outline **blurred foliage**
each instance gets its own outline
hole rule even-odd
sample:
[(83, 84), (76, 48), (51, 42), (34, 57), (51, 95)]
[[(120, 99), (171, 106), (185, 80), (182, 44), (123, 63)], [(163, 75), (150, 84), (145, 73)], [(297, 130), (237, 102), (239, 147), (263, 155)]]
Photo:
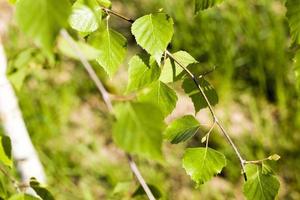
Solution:
[[(216, 68), (208, 77), (219, 94), (219, 103), (216, 108), (222, 111), (222, 118), (228, 127), (236, 119), (232, 117), (238, 109), (246, 116), (246, 121), (237, 124), (243, 130), (236, 134), (230, 132), (246, 158), (262, 158), (276, 153), (282, 156), (275, 168), (280, 176), (281, 186), (279, 199), (300, 199), (300, 135), (300, 108), (299, 93), (296, 88), (292, 59), (298, 46), (292, 45), (285, 13), (284, 0), (252, 0), (240, 1), (228, 0), (220, 5), (194, 16), (194, 7), (189, 0), (115, 0), (112, 8), (134, 19), (148, 13), (157, 11), (162, 8), (174, 18), (175, 32), (171, 47), (172, 51), (186, 50), (201, 63), (194, 69), (200, 73)], [(25, 77), (18, 77), (14, 80), (25, 80), (23, 87), (19, 82), (15, 85), (25, 120), (33, 141), (37, 148), (49, 178), (49, 189), (57, 199), (130, 199), (130, 194), (135, 194), (139, 187), (131, 174), (124, 155), (112, 144), (111, 133), (111, 119), (94, 86), (79, 63), (67, 59), (57, 54), (53, 60), (40, 53), (32, 43), (20, 33), (12, 23), (5, 45), (10, 63), (9, 76), (15, 75), (20, 70), (29, 70)], [(211, 146), (221, 150), (228, 159), (227, 166), (221, 176), (196, 189), (182, 168), (180, 162), (183, 146), (199, 144), (203, 135), (197, 136), (194, 140), (176, 147), (166, 144), (164, 150), (166, 162), (161, 165), (145, 161), (139, 161), (143, 174), (153, 187), (158, 186), (161, 199), (199, 199), (199, 195), (204, 199), (242, 199), (239, 165), (231, 149), (223, 138), (215, 131), (212, 135)], [(94, 62), (93, 64), (99, 75), (112, 93), (119, 93), (124, 87), (127, 75), (122, 70), (112, 79), (106, 80), (105, 74)], [(129, 24), (112, 19), (114, 27), (126, 35), (130, 46), (133, 40), (129, 33)], [(146, 199), (141, 195), (136, 195), (135, 199)], [(248, 122), (252, 125), (250, 129), (244, 128)], [(1, 179), (7, 184), (7, 180), (1, 175)]]

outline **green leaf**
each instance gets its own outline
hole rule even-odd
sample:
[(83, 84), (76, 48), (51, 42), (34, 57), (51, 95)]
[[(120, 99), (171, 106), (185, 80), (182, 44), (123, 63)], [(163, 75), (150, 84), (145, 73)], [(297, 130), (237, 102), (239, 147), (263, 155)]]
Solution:
[(245, 195), (248, 200), (274, 200), (278, 192), (280, 185), (280, 184), (276, 177), (271, 173), (263, 173), (262, 170), (262, 166), (258, 165), (250, 164), (246, 166), (246, 173), (248, 177), (248, 181), (244, 183), (243, 190), (244, 195)]
[(13, 165), (13, 163), (11, 153), (11, 148), (12, 150), (10, 138), (6, 136), (0, 136), (0, 162), (9, 167), (12, 167)]
[(223, 0), (195, 0), (195, 13), (198, 13), (199, 11), (207, 9), (212, 7), (223, 2)]
[(150, 85), (150, 87), (145, 90), (138, 95), (138, 100), (142, 102), (154, 103), (160, 108), (164, 115), (165, 116), (166, 116), (172, 112), (176, 105), (176, 103), (178, 99), (175, 91), (162, 82), (158, 81)]
[(40, 200), (40, 199), (30, 195), (26, 194), (17, 194), (12, 196), (7, 200)]
[(183, 166), (186, 171), (186, 173), (190, 175), (193, 181), (194, 180), (197, 184), (197, 185), (202, 184), (210, 180), (214, 175), (219, 174), (226, 165), (226, 160), (225, 156), (221, 153), (213, 149), (209, 148), (188, 148), (185, 153), (183, 157)]
[(200, 127), (198, 120), (196, 120), (194, 116), (190, 115), (187, 115), (173, 121), (166, 129), (164, 133), (165, 138), (171, 141), (172, 144), (178, 144), (178, 143), (186, 141), (192, 137), (196, 134)]
[(96, 1), (100, 4), (99, 5), (107, 8), (111, 7), (111, 1), (109, 0), (98, 0)]
[[(205, 100), (203, 96), (201, 94), (199, 90), (192, 79), (188, 78), (186, 78), (183, 82), (182, 86), (186, 94), (188, 94), (191, 99), (192, 99), (195, 109), (196, 112), (203, 108), (206, 108), (208, 105)], [(216, 92), (212, 85), (211, 85), (203, 78), (197, 80), (206, 95), (209, 101), (212, 106), (216, 105), (218, 102), (218, 97)]]
[(100, 51), (100, 56), (96, 59), (99, 64), (103, 67), (110, 77), (114, 75), (114, 74), (118, 69), (122, 63), (125, 57), (127, 49), (127, 40), (119, 33), (111, 29), (109, 29), (108, 24), (106, 24), (102, 23), (101, 30), (91, 35), (89, 39), (89, 43), (95, 48)]
[(21, 30), (29, 36), (33, 38), (36, 43), (49, 53), (52, 49), (55, 43), (56, 37), (62, 27), (66, 27), (69, 15), (71, 10), (71, 6), (69, 0), (19, 0), (16, 4), (16, 18)]
[(116, 121), (113, 127), (113, 137), (116, 144), (129, 153), (136, 154), (147, 158), (161, 160), (162, 158), (162, 153), (161, 149), (162, 143), (162, 133), (164, 126), (163, 116), (159, 108), (158, 108), (152, 104), (144, 103), (126, 103), (122, 104), (118, 104), (115, 108)]
[(172, 18), (167, 15), (163, 13), (156, 14), (152, 14), (146, 15), (136, 20), (133, 24), (131, 30), (138, 44), (147, 51), (150, 55), (154, 56), (155, 59), (159, 64), (163, 53), (166, 49), (172, 38), (174, 30), (173, 29), (173, 22)]
[[(183, 69), (179, 65), (169, 58), (168, 58), (165, 63), (161, 73), (160, 80), (165, 83), (174, 82), (180, 79)], [(189, 66), (187, 65), (198, 63), (198, 61), (193, 58), (190, 54), (184, 51), (179, 51), (173, 54), (174, 58), (178, 61), (185, 67)]]
[(30, 183), (30, 187), (35, 191), (38, 196), (39, 196), (44, 200), (54, 200), (54, 197), (53, 196), (47, 188), (42, 186), (35, 178), (31, 178)]
[(142, 88), (151, 84), (152, 82), (157, 81), (160, 75), (160, 69), (156, 62), (151, 58), (153, 57), (148, 57), (146, 58), (142, 56), (133, 56), (129, 62), (129, 67), (128, 71), (129, 75), (127, 88), (127, 92), (131, 92)]
[(300, 0), (287, 0), (286, 3), (287, 10), (286, 17), (287, 15), (289, 25), (291, 30), (291, 34), (293, 41), (299, 44), (300, 44), (300, 5)]
[[(100, 55), (100, 51), (97, 49), (91, 46), (86, 43), (81, 41), (77, 41), (73, 40), (73, 42), (77, 45), (81, 52), (85, 57), (85, 58), (89, 60), (93, 60), (97, 59)], [(58, 42), (58, 48), (64, 55), (69, 57), (75, 59), (79, 60), (81, 58), (79, 58), (74, 50), (69, 44), (63, 37), (59, 37)]]
[(95, 31), (99, 28), (99, 24), (101, 21), (102, 12), (100, 7), (92, 7), (93, 5), (88, 6), (82, 3), (85, 1), (81, 0), (75, 3), (72, 8), (72, 13), (69, 19), (70, 26), (74, 29), (80, 32), (85, 33), (90, 33)]

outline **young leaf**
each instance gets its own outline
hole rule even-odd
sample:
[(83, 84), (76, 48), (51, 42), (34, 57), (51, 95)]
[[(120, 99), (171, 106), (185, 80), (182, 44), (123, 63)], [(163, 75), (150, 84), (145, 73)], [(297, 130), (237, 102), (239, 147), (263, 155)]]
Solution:
[[(200, 111), (199, 110), (208, 106), (204, 98), (201, 94), (199, 90), (195, 84), (194, 81), (189, 78), (186, 78), (183, 82), (182, 86), (186, 94), (188, 94), (191, 99), (192, 99), (195, 109), (196, 112)], [(198, 80), (198, 81), (203, 90), (207, 97), (209, 101), (212, 106), (217, 104), (218, 102), (218, 97), (216, 92), (212, 85), (211, 85), (203, 78), (199, 79)]]
[(80, 32), (85, 33), (90, 33), (95, 31), (98, 29), (100, 20), (101, 20), (101, 14), (102, 16), (101, 8), (97, 7), (97, 8), (90, 7), (86, 5), (81, 1), (77, 1), (73, 6), (72, 9), (72, 13), (69, 19), (70, 26), (74, 29)]
[(125, 57), (127, 49), (127, 42), (125, 38), (119, 33), (111, 29), (109, 29), (108, 24), (106, 24), (101, 26), (101, 31), (92, 34), (89, 39), (89, 43), (95, 48), (100, 51), (100, 55), (96, 60), (105, 70), (108, 74), (110, 76), (111, 76), (116, 72), (120, 65), (123, 61)]
[(162, 133), (164, 126), (163, 116), (159, 108), (158, 108), (152, 104), (144, 103), (126, 103), (122, 104), (118, 104), (115, 108), (116, 121), (113, 127), (113, 136), (115, 143), (127, 152), (139, 155), (147, 158), (161, 160), (162, 158), (162, 153), (161, 149), (162, 141)]
[(156, 14), (152, 14), (146, 15), (136, 20), (133, 24), (131, 30), (138, 44), (147, 51), (150, 55), (154, 56), (155, 60), (159, 63), (161, 59), (162, 54), (166, 49), (172, 38), (174, 30), (173, 29), (173, 22), (172, 18), (167, 15), (163, 13)]
[(263, 173), (262, 171), (262, 167), (259, 165), (250, 164), (246, 166), (246, 173), (248, 177), (248, 181), (244, 183), (243, 190), (244, 195), (245, 195), (248, 200), (274, 200), (278, 192), (280, 185), (280, 184), (276, 177), (271, 173)]
[(291, 34), (293, 41), (299, 44), (300, 44), (300, 5), (300, 0), (287, 0), (286, 3), (287, 12), (286, 15), (287, 16), (289, 25), (291, 30)]
[(69, 0), (19, 0), (16, 4), (16, 18), (21, 30), (34, 39), (35, 42), (45, 50), (48, 52), (51, 52), (53, 45), (54, 47), (56, 37), (59, 32), (60, 28), (67, 26), (68, 18), (71, 10), (71, 6)]
[(12, 167), (13, 165), (13, 163), (11, 153), (11, 142), (9, 138), (10, 137), (4, 136), (0, 136), (0, 162), (9, 167)]
[[(173, 82), (179, 80), (180, 76), (179, 76), (182, 72), (183, 70), (179, 65), (169, 58), (168, 58), (165, 63), (161, 73), (160, 80), (165, 83)], [(176, 59), (178, 61), (184, 66), (186, 67), (191, 64), (198, 63), (198, 61), (193, 58), (190, 54), (184, 51), (179, 51), (173, 54), (173, 55)]]
[(131, 92), (142, 88), (146, 86), (147, 86), (153, 82), (158, 80), (160, 73), (160, 69), (156, 62), (150, 57), (146, 58), (139, 56), (133, 56), (129, 62), (129, 69), (128, 71), (129, 75), (127, 88), (127, 92)]
[(20, 194), (16, 194), (10, 197), (8, 200), (40, 200), (40, 199), (30, 195), (26, 194), (18, 193)]
[(173, 121), (166, 129), (164, 133), (165, 138), (171, 141), (172, 144), (178, 144), (178, 143), (186, 141), (195, 135), (198, 130), (199, 130), (200, 126), (199, 122), (195, 118), (195, 117), (191, 115), (187, 115)]
[(42, 186), (35, 178), (31, 178), (30, 181), (30, 187), (35, 191), (37, 195), (41, 197), (41, 199), (46, 200), (54, 200), (54, 197), (53, 196), (47, 188)]
[(183, 159), (183, 167), (186, 171), (197, 184), (197, 185), (202, 184), (210, 180), (214, 175), (219, 174), (226, 165), (226, 160), (225, 156), (221, 153), (213, 149), (209, 148), (188, 148), (185, 153)]
[(152, 84), (151, 84), (149, 88), (148, 88), (143, 92), (139, 94), (138, 99), (139, 101), (144, 102), (154, 103), (160, 108), (164, 115), (165, 116), (166, 116), (172, 112), (176, 105), (176, 103), (178, 99), (176, 94), (174, 90), (169, 87), (165, 84), (159, 81), (156, 82)]
[(199, 11), (207, 9), (212, 7), (218, 4), (223, 2), (223, 0), (195, 0), (195, 13), (198, 13)]
[[(97, 49), (84, 42), (80, 41), (77, 41), (73, 40), (73, 42), (77, 45), (81, 52), (85, 57), (86, 59), (90, 60), (94, 60), (100, 57), (100, 51)], [(58, 48), (62, 54), (71, 58), (79, 60), (79, 58), (78, 56), (72, 47), (71, 48), (69, 44), (63, 37), (59, 37), (58, 42)]]
[(274, 155), (269, 156), (268, 159), (274, 161), (278, 161), (281, 157), (277, 154), (272, 154)]

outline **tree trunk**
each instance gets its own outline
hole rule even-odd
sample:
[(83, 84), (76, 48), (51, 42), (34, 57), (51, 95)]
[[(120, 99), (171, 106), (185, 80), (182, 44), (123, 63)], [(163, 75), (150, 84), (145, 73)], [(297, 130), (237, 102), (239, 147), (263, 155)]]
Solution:
[[(20, 110), (18, 103), (17, 98), (11, 85), (6, 76), (7, 65), (7, 61), (2, 42), (1, 41), (1, 33), (0, 36), (0, 122), (3, 126), (5, 134), (10, 137), (12, 144), (12, 154), (21, 177), (23, 183), (28, 184), (31, 177), (35, 177), (40, 183), (45, 183), (46, 180), (44, 170), (31, 141)], [(0, 18), (0, 24), (2, 25), (7, 23)]]

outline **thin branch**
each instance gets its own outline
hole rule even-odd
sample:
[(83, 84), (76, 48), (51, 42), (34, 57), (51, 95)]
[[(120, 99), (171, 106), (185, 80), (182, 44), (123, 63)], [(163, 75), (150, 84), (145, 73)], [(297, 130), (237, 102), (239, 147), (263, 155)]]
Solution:
[(114, 15), (130, 23), (134, 23), (134, 20), (133, 20), (118, 13), (107, 8), (101, 7), (101, 9), (107, 13)]
[[(91, 78), (93, 80), (102, 96), (105, 103), (109, 111), (112, 112), (113, 110), (112, 103), (109, 94), (96, 74), (94, 70), (88, 61), (72, 38), (64, 28), (61, 32), (62, 37), (66, 40), (69, 45), (74, 51), (74, 52), (79, 58), (81, 62)], [(145, 180), (141, 174), (137, 166), (132, 157), (128, 154), (127, 155), (128, 160), (131, 170), (136, 177), (138, 181), (141, 185), (146, 193), (149, 200), (155, 200), (155, 198), (147, 184)]]
[(112, 103), (110, 99), (109, 94), (102, 83), (99, 79), (96, 73), (88, 61), (83, 54), (80, 49), (65, 29), (64, 28), (61, 32), (62, 37), (64, 38), (79, 58), (82, 64), (88, 73), (90, 77), (96, 85), (98, 89), (101, 94), (104, 101), (107, 107), (110, 112), (113, 110)]
[(150, 200), (155, 200), (155, 198), (152, 193), (150, 189), (145, 181), (145, 180), (141, 174), (135, 162), (134, 162), (132, 157), (128, 154), (127, 155), (129, 162), (130, 167), (132, 171), (135, 175), (139, 182), (143, 188), (145, 192), (149, 199)]
[(254, 160), (248, 161), (246, 159), (245, 163), (248, 164), (259, 164), (263, 163), (263, 162), (268, 160), (273, 161), (278, 161), (280, 158), (280, 156), (276, 154), (272, 155), (269, 156), (269, 157), (258, 160)]
[(181, 63), (168, 51), (166, 51), (168, 56), (182, 68), (190, 77), (194, 82), (204, 99), (207, 104), (212, 116), (214, 121), (218, 126), (225, 137), (233, 149), (237, 156), (240, 162), (241, 168), (242, 168), (242, 172), (244, 176), (245, 181), (247, 181), (247, 179), (245, 167), (245, 161), (242, 157), (238, 149), (227, 132), (223, 126), (219, 121), (209, 100), (204, 91), (200, 85), (199, 81), (198, 81), (197, 77), (193, 76), (195, 75)]
[(265, 159), (257, 160), (245, 161), (245, 164), (260, 164), (265, 161), (270, 160), (267, 158), (263, 158)]

